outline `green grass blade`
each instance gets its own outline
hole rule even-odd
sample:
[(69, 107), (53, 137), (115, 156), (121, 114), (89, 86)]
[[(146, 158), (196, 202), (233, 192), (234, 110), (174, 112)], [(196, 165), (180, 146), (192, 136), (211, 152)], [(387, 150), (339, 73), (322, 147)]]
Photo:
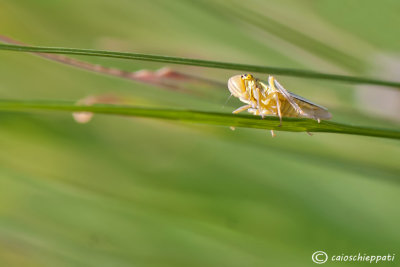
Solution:
[(105, 105), (83, 106), (78, 106), (70, 102), (17, 101), (11, 100), (0, 100), (0, 110), (5, 111), (29, 111), (36, 110), (67, 111), (71, 112), (78, 111), (89, 111), (94, 113), (120, 115), (153, 118), (186, 122), (199, 123), (213, 125), (263, 129), (271, 129), (279, 131), (304, 132), (320, 132), (350, 134), (397, 139), (400, 139), (400, 131), (386, 129), (370, 128), (325, 121), (318, 123), (313, 120), (307, 119), (285, 118), (281, 127), (279, 127), (279, 119), (276, 117), (267, 117), (264, 119), (254, 116), (239, 115), (220, 113), (206, 112), (187, 110), (160, 109), (129, 106)]
[(55, 47), (23, 46), (7, 44), (0, 44), (0, 50), (5, 50), (23, 52), (50, 53), (59, 54), (65, 54), (89, 56), (107, 57), (124, 59), (150, 61), (187, 65), (214, 68), (235, 70), (273, 74), (299, 77), (306, 78), (321, 79), (353, 83), (381, 85), (385, 86), (394, 87), (400, 90), (400, 82), (389, 81), (362, 77), (350, 76), (324, 73), (306, 70), (273, 67), (242, 64), (214, 61), (186, 58), (176, 57), (157, 55), (134, 53), (109, 51), (86, 49), (67, 48)]

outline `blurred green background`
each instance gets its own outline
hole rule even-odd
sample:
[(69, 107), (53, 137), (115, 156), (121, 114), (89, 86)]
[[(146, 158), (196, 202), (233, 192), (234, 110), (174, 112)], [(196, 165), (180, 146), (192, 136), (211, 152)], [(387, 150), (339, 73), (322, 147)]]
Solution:
[[(362, 253), (374, 255), (400, 253), (400, 143), (394, 140), (335, 134), (314, 134), (277, 132), (277, 138), (271, 138), (269, 131), (230, 128), (122, 117), (98, 115), (88, 124), (76, 124), (69, 113), (10, 113), (0, 115), (0, 266), (310, 266), (312, 253), (321, 249), (331, 255)], [(0, 34), (34, 45), (119, 50), (243, 63), (316, 70), (333, 73), (390, 78), (387, 73), (399, 73), (399, 69), (391, 69), (387, 62), (399, 62), (400, 42), (400, 2), (396, 0), (373, 1), (317, 0), (250, 1), (76, 0), (0, 0)], [(202, 95), (186, 94), (83, 71), (26, 54), (0, 51), (0, 98), (7, 99), (79, 100), (90, 95), (112, 94), (128, 98), (133, 104), (225, 112), (230, 112), (241, 104), (233, 98), (224, 106), (229, 93), (225, 88), (196, 88)], [(324, 81), (284, 77), (277, 78), (290, 90), (329, 108), (335, 121), (358, 125), (377, 126), (399, 129), (398, 118), (379, 117), (365, 111), (357, 97), (364, 90), (360, 86)], [(159, 63), (92, 58), (80, 58), (91, 62), (132, 71), (165, 67)], [(223, 82), (239, 72), (182, 66), (170, 66), (177, 70)], [(325, 263), (329, 267), (345, 263)], [(400, 265), (399, 258), (389, 265)], [(367, 88), (379, 92), (381, 88)]]

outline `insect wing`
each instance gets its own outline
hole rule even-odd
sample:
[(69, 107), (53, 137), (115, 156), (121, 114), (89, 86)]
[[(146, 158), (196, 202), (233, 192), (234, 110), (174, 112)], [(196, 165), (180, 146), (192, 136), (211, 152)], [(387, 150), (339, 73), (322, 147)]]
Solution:
[(331, 118), (331, 114), (327, 110), (325, 107), (321, 106), (310, 101), (287, 90), (275, 79), (273, 79), (273, 84), (277, 91), (281, 93), (287, 100), (296, 111), (306, 117), (312, 118), (329, 119)]
[(317, 119), (331, 119), (332, 116), (330, 112), (328, 112), (327, 108), (324, 107), (314, 103), (304, 98), (293, 93), (288, 91), (290, 94), (296, 101), (301, 108), (306, 114), (312, 118)]
[(315, 119), (331, 119), (332, 116), (325, 107), (321, 106), (310, 101), (304, 98), (293, 93), (289, 92), (293, 98), (297, 101), (302, 110), (308, 115)]
[(284, 96), (292, 106), (298, 113), (303, 114), (304, 112), (294, 100), (292, 94), (288, 91), (275, 79), (273, 79), (274, 85), (275, 88)]
[[(295, 110), (300, 114), (304, 114), (303, 110), (299, 107), (299, 106), (294, 100), (290, 93), (277, 82), (276, 79), (272, 79), (274, 80), (274, 84), (272, 85), (277, 91), (283, 95)], [(265, 88), (268, 88), (268, 86), (262, 82), (259, 83)], [(271, 87), (271, 84), (270, 85)]]
[(316, 107), (327, 111), (327, 108), (324, 107), (315, 103), (311, 102), (311, 101), (304, 98), (289, 91), (288, 91), (292, 97), (302, 102), (304, 102), (312, 106), (315, 106)]

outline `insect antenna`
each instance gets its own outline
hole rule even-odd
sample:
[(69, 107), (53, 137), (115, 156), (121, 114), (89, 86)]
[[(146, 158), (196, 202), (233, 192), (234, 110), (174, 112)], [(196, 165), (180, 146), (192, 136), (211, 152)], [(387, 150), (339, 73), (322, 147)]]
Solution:
[(225, 102), (222, 106), (221, 109), (224, 109), (227, 103), (228, 103), (232, 96), (232, 95), (231, 93)]

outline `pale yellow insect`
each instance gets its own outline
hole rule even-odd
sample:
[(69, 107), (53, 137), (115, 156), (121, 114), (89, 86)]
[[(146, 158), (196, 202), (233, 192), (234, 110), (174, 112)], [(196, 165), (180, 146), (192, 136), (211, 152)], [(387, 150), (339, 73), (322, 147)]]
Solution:
[[(246, 110), (255, 115), (259, 115), (263, 118), (268, 115), (278, 116), (280, 120), (280, 126), (282, 123), (282, 117), (290, 117), (309, 118), (317, 120), (319, 124), (320, 120), (327, 120), (332, 117), (326, 108), (312, 102), (288, 91), (272, 76), (268, 76), (268, 82), (263, 82), (255, 78), (250, 74), (232, 76), (228, 82), (228, 88), (232, 95), (236, 97), (241, 101), (246, 104), (232, 112), (235, 114)], [(271, 132), (272, 136), (276, 136), (275, 135), (272, 129)]]

